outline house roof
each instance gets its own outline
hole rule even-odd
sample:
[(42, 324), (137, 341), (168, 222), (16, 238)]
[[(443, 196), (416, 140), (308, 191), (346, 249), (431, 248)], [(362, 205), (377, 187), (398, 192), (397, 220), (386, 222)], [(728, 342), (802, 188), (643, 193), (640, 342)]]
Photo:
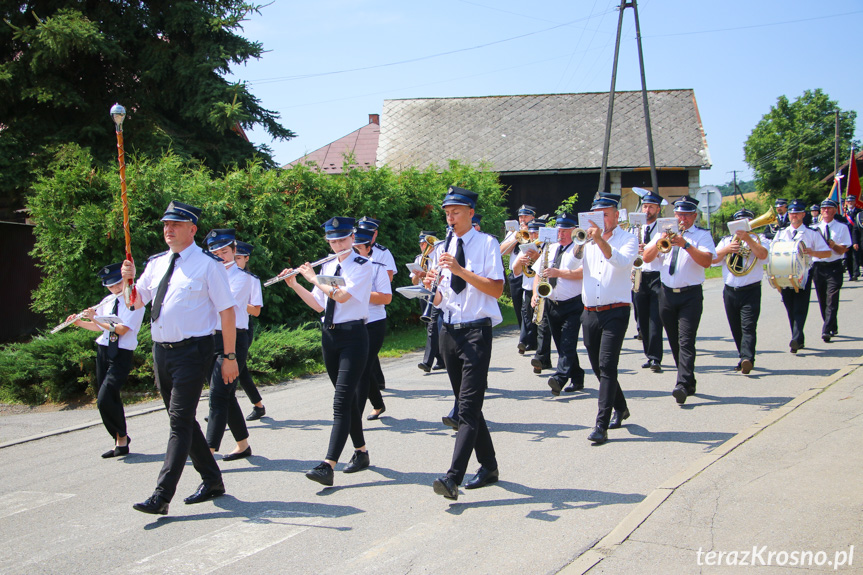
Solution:
[[(580, 170), (594, 171), (601, 168), (608, 100), (608, 92), (596, 93), (384, 100), (377, 165), (426, 167), (430, 165), (445, 166), (451, 158), (472, 163), (487, 160), (497, 172), (518, 172)], [(712, 165), (693, 89), (649, 91), (648, 96), (656, 164), (658, 168), (708, 168)], [(608, 167), (612, 169), (634, 169), (649, 166), (641, 92), (616, 92)]]
[(375, 165), (380, 133), (379, 116), (375, 114), (370, 114), (369, 123), (361, 128), (318, 149), (290, 163), (286, 167), (313, 162), (325, 173), (341, 174), (346, 153), (353, 153), (355, 161), (354, 165), (364, 169)]

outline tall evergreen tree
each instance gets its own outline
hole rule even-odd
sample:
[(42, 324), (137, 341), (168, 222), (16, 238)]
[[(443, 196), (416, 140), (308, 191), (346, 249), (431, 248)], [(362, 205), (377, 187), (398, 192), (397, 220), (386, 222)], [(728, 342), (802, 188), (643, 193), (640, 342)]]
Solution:
[(0, 197), (6, 198), (6, 207), (20, 207), (33, 178), (55, 145), (72, 141), (90, 149), (99, 163), (117, 162), (109, 108), (118, 101), (128, 109), (125, 136), (126, 151), (142, 155), (159, 155), (170, 148), (181, 157), (198, 159), (214, 170), (259, 156), (266, 165), (274, 165), (268, 146), (255, 146), (237, 133), (259, 124), (275, 139), (289, 139), (295, 135), (278, 122), (279, 115), (262, 107), (245, 85), (228, 82), (224, 77), (231, 67), (262, 56), (263, 46), (239, 36), (245, 16), (261, 7), (241, 0), (12, 0), (0, 4), (0, 139)]

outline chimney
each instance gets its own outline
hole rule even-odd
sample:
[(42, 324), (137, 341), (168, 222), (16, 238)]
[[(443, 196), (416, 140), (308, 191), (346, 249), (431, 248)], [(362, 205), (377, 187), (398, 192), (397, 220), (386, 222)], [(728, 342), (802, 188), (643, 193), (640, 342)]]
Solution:
[(379, 114), (369, 114), (369, 124), (374, 124), (379, 125), (380, 123), (380, 118)]

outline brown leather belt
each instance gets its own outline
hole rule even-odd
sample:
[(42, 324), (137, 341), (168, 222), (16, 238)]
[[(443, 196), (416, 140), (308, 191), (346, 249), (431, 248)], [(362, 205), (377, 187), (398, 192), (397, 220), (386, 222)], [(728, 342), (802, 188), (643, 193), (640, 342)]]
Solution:
[(628, 303), (613, 303), (615, 304), (603, 305), (594, 307), (586, 306), (585, 305), (584, 309), (590, 312), (597, 312), (606, 311), (612, 309), (624, 307), (628, 307), (631, 305)]

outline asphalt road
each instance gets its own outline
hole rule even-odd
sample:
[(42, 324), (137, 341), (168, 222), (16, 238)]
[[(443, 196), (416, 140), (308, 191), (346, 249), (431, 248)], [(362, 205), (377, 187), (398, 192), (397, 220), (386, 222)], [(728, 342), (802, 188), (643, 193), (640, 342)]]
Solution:
[[(861, 306), (863, 283), (846, 283), (841, 296), (839, 334), (830, 345), (820, 341), (821, 320), (814, 294), (806, 329), (807, 347), (794, 356), (788, 352), (789, 326), (778, 294), (764, 286), (756, 366), (748, 377), (733, 372), (737, 358), (722, 306), (721, 280), (709, 280), (705, 288), (705, 310), (698, 337), (698, 394), (681, 409), (670, 395), (676, 377), (667, 343), (663, 375), (641, 370), (641, 343), (627, 336), (621, 358), (621, 381), (632, 415), (623, 429), (611, 430), (608, 444), (593, 447), (586, 439), (596, 415), (598, 383), (589, 371), (585, 392), (551, 397), (545, 376), (534, 376), (527, 357), (516, 354), (516, 332), (504, 331), (496, 338), (484, 411), (496, 447), (501, 479), (497, 485), (462, 493), (455, 503), (434, 494), (430, 484), (450, 466), (454, 434), (440, 423), (453, 401), (445, 372), (424, 375), (417, 369), (418, 353), (385, 362), (387, 411), (380, 421), (366, 424), (372, 468), (350, 476), (340, 472), (350, 455), (349, 446), (337, 468), (335, 487), (322, 489), (302, 475), (324, 457), (331, 425), (332, 388), (325, 376), (309, 377), (264, 391), (268, 416), (251, 425), (252, 458), (221, 464), (228, 494), (211, 502), (186, 507), (181, 500), (196, 489), (200, 478), (188, 464), (167, 517), (147, 516), (130, 507), (152, 494), (168, 434), (167, 415), (158, 409), (129, 419), (132, 454), (112, 461), (98, 457), (112, 442), (100, 425), (9, 446), (12, 440), (98, 420), (95, 411), (0, 416), (0, 460), (0, 573), (339, 573), (557, 573), (605, 536), (658, 486), (754, 423), (860, 356), (863, 321), (849, 319)], [(208, 411), (204, 401), (199, 406), (199, 421)], [(231, 449), (230, 434), (226, 434), (223, 453)], [(589, 368), (585, 351), (580, 350), (582, 367)]]

